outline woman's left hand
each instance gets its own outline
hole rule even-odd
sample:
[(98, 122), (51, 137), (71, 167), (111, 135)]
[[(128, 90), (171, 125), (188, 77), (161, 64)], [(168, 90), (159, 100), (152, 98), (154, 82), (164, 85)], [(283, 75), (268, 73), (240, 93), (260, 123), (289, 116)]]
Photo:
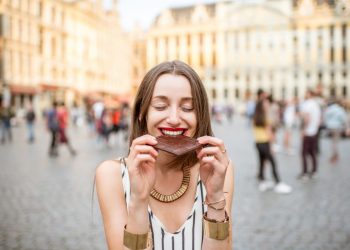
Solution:
[(212, 200), (216, 200), (221, 199), (225, 191), (223, 190), (226, 172), (229, 164), (229, 159), (226, 152), (225, 146), (222, 140), (214, 137), (208, 136), (204, 136), (197, 139), (198, 142), (203, 145), (203, 149), (197, 150), (197, 156), (200, 162), (200, 177), (204, 184), (207, 192), (208, 199)]

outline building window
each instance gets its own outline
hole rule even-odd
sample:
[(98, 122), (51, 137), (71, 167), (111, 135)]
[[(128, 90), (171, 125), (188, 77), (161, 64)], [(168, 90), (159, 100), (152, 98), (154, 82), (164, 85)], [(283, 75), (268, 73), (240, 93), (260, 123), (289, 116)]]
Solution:
[(213, 100), (216, 100), (217, 96), (217, 94), (216, 89), (212, 89), (212, 96)]
[(347, 96), (347, 86), (343, 86), (342, 89), (342, 95), (345, 99)]
[(333, 85), (331, 87), (330, 85), (330, 90), (329, 93), (330, 91), (330, 96), (336, 96), (336, 89), (334, 85)]
[(322, 82), (323, 76), (322, 72), (320, 72), (322, 71), (318, 72), (318, 81), (321, 82)]
[(248, 51), (250, 47), (250, 37), (249, 30), (247, 30), (245, 34), (247, 36), (245, 37), (246, 39), (245, 38), (246, 42), (245, 40), (246, 44), (245, 45), (247, 46), (245, 46)]
[(310, 73), (308, 70), (306, 73), (306, 78), (309, 79), (310, 79), (311, 74)]
[(165, 44), (164, 49), (164, 53), (166, 60), (170, 60), (169, 53), (169, 39), (170, 38), (166, 37), (164, 39), (164, 46)]
[(235, 98), (238, 99), (240, 98), (240, 92), (239, 88), (235, 88)]
[(281, 90), (281, 95), (283, 100), (286, 99), (286, 89), (284, 85)]
[(216, 52), (214, 48), (212, 58), (212, 65), (215, 69), (217, 63)]
[(295, 86), (294, 87), (293, 93), (294, 97), (298, 97), (299, 92), (298, 94), (298, 88), (299, 87)]
[(224, 90), (224, 97), (227, 101), (229, 94), (228, 90), (226, 87)]
[(346, 24), (343, 24), (342, 27), (342, 42), (343, 40), (342, 45), (342, 61), (345, 65), (347, 61), (347, 49), (346, 45), (347, 33), (347, 28)]
[(203, 50), (204, 52), (203, 46), (204, 48), (203, 43), (203, 33), (200, 33), (199, 36), (199, 47), (200, 45), (199, 50), (199, 64), (202, 68), (204, 65), (204, 59)]
[(333, 63), (334, 63), (334, 27), (332, 24), (330, 27), (330, 62)]

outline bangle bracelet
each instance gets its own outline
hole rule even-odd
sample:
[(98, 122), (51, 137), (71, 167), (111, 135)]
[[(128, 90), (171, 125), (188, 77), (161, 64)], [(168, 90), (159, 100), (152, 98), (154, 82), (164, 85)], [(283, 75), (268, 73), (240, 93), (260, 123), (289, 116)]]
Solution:
[(229, 229), (230, 225), (229, 221), (229, 217), (226, 211), (225, 212), (225, 218), (222, 222), (207, 218), (207, 214), (206, 212), (203, 216), (204, 234), (208, 238), (212, 239), (219, 240), (226, 240), (229, 235)]
[(145, 249), (150, 246), (149, 236), (149, 232), (148, 232), (144, 234), (137, 234), (131, 233), (126, 230), (126, 224), (124, 228), (123, 245), (126, 247), (132, 250), (140, 250)]
[(224, 210), (226, 206), (226, 202), (222, 207), (214, 207), (213, 205), (209, 205), (207, 206), (217, 211)]
[(224, 198), (220, 200), (212, 202), (208, 202), (207, 200), (207, 196), (205, 199), (205, 204), (207, 205), (211, 205), (216, 204), (223, 201), (226, 201), (226, 199)]
[[(224, 198), (220, 200), (212, 202), (208, 202), (206, 197), (204, 203), (204, 204), (211, 208), (215, 210), (223, 210), (225, 208), (226, 204), (226, 199)], [(223, 206), (219, 207), (216, 207), (212, 205), (217, 204), (221, 202), (223, 202)]]

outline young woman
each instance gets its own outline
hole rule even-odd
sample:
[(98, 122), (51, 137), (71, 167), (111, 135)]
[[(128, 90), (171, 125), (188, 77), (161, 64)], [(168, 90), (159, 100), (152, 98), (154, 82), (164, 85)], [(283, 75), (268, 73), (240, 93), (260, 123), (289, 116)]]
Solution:
[[(149, 71), (144, 78), (137, 93), (133, 109), (129, 156), (123, 159), (104, 161), (96, 170), (96, 184), (98, 197), (102, 214), (107, 242), (109, 249), (232, 249), (231, 226), (231, 207), (233, 195), (233, 168), (222, 140), (214, 137), (211, 128), (207, 96), (203, 85), (199, 77), (194, 70), (184, 63), (179, 61), (161, 63)], [(162, 135), (177, 135), (180, 134), (195, 138), (203, 147), (195, 152), (190, 153), (177, 157), (163, 151), (157, 151), (154, 147), (157, 143), (156, 137)]]
[[(260, 182), (259, 185), (259, 190), (263, 192), (269, 189), (273, 189), (277, 193), (281, 193), (286, 194), (292, 191), (291, 187), (281, 182), (279, 177), (275, 160), (271, 151), (271, 142), (273, 137), (271, 129), (267, 120), (267, 114), (268, 104), (266, 100), (258, 100), (253, 118), (254, 129), (254, 135), (259, 158), (259, 171), (258, 178)], [(264, 169), (265, 161), (271, 162), (272, 172), (275, 183), (265, 180)]]

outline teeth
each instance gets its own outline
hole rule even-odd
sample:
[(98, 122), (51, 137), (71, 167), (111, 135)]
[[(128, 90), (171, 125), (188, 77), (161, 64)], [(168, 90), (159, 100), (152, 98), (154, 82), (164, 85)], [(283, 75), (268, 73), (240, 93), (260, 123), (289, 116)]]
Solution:
[(184, 132), (182, 131), (174, 131), (162, 130), (162, 131), (165, 135), (169, 135), (174, 136), (180, 135)]

